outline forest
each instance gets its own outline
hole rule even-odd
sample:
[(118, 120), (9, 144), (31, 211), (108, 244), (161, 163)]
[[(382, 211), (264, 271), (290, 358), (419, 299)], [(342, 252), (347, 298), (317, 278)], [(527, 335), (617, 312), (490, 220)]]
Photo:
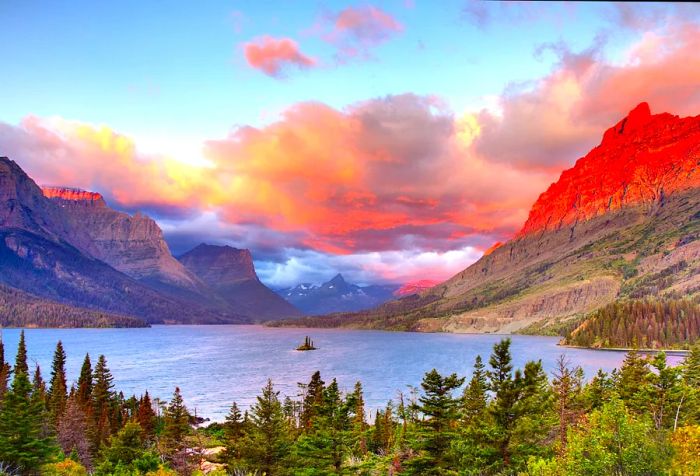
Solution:
[(0, 345), (0, 474), (11, 475), (239, 475), (581, 475), (673, 475), (700, 474), (700, 345), (694, 345), (681, 365), (670, 366), (663, 351), (648, 357), (634, 349), (628, 352), (621, 367), (608, 374), (602, 371), (588, 379), (580, 368), (562, 356), (549, 376), (539, 361), (530, 361), (521, 369), (513, 369), (509, 338), (495, 344), (487, 362), (477, 356), (470, 378), (431, 371), (426, 373), (419, 388), (390, 397), (383, 409), (371, 412), (366, 409), (361, 382), (345, 393), (334, 378), (327, 382), (316, 371), (294, 396), (281, 396), (269, 380), (250, 408), (243, 411), (234, 401), (224, 422), (206, 425), (189, 413), (178, 388), (169, 402), (160, 402), (146, 394), (128, 397), (117, 391), (105, 357), (100, 355), (94, 365), (87, 354), (75, 384), (68, 385), (65, 350), (59, 340), (46, 381), (39, 367), (29, 368), (25, 338), (22, 332), (14, 365), (5, 362), (4, 348)]
[(35, 296), (0, 284), (0, 326), (7, 327), (48, 327), (52, 328), (91, 327), (101, 328), (108, 327), (148, 327), (146, 323), (138, 318), (91, 309), (75, 307)]
[(648, 298), (643, 300), (630, 300), (616, 301), (595, 311), (585, 319), (583, 323), (566, 336), (564, 343), (575, 346), (601, 348), (626, 348), (635, 347), (648, 349), (673, 348), (688, 348), (690, 342), (695, 342), (700, 336), (700, 304), (690, 299), (669, 299), (661, 300)]

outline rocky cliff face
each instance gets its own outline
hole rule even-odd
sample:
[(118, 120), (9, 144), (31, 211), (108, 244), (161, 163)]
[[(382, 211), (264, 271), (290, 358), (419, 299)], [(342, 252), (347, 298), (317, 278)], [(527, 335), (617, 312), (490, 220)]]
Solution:
[(641, 103), (616, 125), (605, 132), (601, 144), (576, 162), (575, 166), (563, 172), (559, 180), (540, 196), (532, 208), (528, 218), (518, 236), (545, 230), (555, 230), (567, 225), (602, 215), (629, 205), (640, 204), (654, 205), (663, 201), (668, 195), (681, 190), (700, 186), (700, 116), (684, 118), (665, 113), (652, 116), (648, 103)]
[(234, 283), (245, 280), (258, 280), (250, 250), (244, 249), (239, 249), (228, 246), (216, 246), (202, 243), (193, 249), (177, 258), (183, 265), (208, 285), (222, 285)]
[(202, 284), (172, 256), (159, 227), (154, 220), (138, 212), (132, 216), (109, 208), (100, 194), (75, 189), (52, 187), (42, 187), (43, 194), (59, 207), (63, 213), (65, 223), (70, 227), (64, 238), (83, 252), (109, 264), (116, 269), (136, 279), (163, 283), (195, 290)]
[(62, 214), (50, 203), (45, 199), (36, 183), (27, 176), (15, 162), (5, 157), (0, 157), (0, 227), (7, 228), (15, 228), (44, 234), (56, 239), (68, 233), (62, 221)]
[[(160, 293), (153, 284), (162, 283), (161, 278), (176, 282), (173, 277), (182, 276), (185, 281), (199, 282), (171, 257), (156, 223), (140, 214), (131, 217), (108, 208), (99, 194), (68, 189), (47, 189), (45, 193), (14, 162), (3, 156), (0, 160), (0, 282), (9, 288), (25, 291), (48, 301), (42, 304), (50, 307), (50, 301), (79, 307), (88, 311), (76, 311), (76, 315), (97, 310), (127, 316), (138, 316), (149, 322), (164, 323), (216, 323), (249, 322), (245, 316), (225, 310), (211, 308), (197, 301), (206, 298), (193, 292), (188, 295), (185, 286), (171, 287), (179, 292)], [(15, 308), (28, 302), (14, 304)]]
[(239, 249), (228, 246), (221, 246), (201, 244), (177, 258), (187, 270), (198, 278), (231, 308), (258, 321), (279, 319), (300, 316), (299, 310), (276, 294), (259, 281), (250, 251), (245, 249)]

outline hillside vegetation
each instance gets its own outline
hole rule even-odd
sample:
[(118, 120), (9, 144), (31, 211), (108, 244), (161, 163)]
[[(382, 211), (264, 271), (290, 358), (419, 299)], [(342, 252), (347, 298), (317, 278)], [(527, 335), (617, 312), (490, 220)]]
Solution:
[(632, 300), (612, 303), (594, 312), (578, 327), (567, 336), (564, 343), (569, 345), (599, 348), (622, 348), (637, 347), (650, 349), (669, 348), (687, 348), (700, 337), (700, 305), (690, 300), (663, 300), (647, 299), (643, 300)]
[(61, 328), (84, 327), (147, 327), (146, 323), (136, 318), (71, 306), (39, 298), (15, 289), (0, 285), (0, 327), (38, 327)]

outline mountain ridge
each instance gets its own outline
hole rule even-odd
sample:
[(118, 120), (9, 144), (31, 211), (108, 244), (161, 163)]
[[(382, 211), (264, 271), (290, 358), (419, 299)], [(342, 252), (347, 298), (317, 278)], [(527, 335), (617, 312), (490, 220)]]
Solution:
[[(666, 113), (651, 115), (647, 103), (642, 103), (604, 133), (601, 143), (568, 169), (536, 201), (522, 229), (510, 241), (489, 250), (476, 262), (440, 285), (417, 294), (386, 303), (370, 311), (326, 316), (281, 325), (376, 328), (422, 331), (469, 332), (518, 332), (533, 326), (542, 331), (590, 312), (621, 297), (642, 297), (649, 294), (670, 295), (695, 295), (700, 293), (700, 142), (700, 116), (681, 118)], [(685, 264), (675, 273), (668, 271), (681, 262)]]
[[(253, 303), (266, 309), (268, 299), (278, 299), (271, 291), (256, 289), (265, 286), (256, 279), (239, 291), (253, 296), (245, 306), (222, 297), (173, 257), (156, 222), (140, 212), (130, 215), (110, 208), (99, 193), (66, 187), (39, 187), (13, 160), (0, 156), (0, 279), (0, 283), (15, 291), (26, 292), (40, 299), (89, 311), (75, 311), (74, 316), (87, 315), (93, 311), (102, 311), (101, 323), (105, 318), (128, 324), (116, 316), (133, 316), (151, 323), (247, 323), (260, 318)], [(263, 318), (286, 317), (296, 315), (291, 311), (276, 316), (271, 311)], [(33, 301), (26, 298), (22, 302), (29, 306)], [(51, 305), (42, 301), (41, 306)], [(15, 305), (13, 312), (19, 313)]]
[(393, 285), (380, 285), (360, 286), (347, 282), (341, 273), (337, 273), (334, 277), (320, 285), (316, 285), (309, 283), (302, 283), (293, 287), (276, 290), (277, 294), (295, 306), (307, 315), (316, 315), (337, 312), (357, 311), (373, 307), (393, 298), (393, 294), (399, 286)]

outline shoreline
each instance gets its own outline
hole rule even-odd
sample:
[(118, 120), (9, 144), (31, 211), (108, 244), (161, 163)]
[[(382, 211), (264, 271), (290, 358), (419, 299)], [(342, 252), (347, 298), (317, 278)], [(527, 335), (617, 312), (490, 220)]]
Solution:
[[(634, 348), (629, 347), (599, 347), (601, 348), (570, 345), (566, 344), (557, 344), (558, 346), (566, 348), (613, 352), (628, 352), (635, 349)], [(681, 349), (660, 349), (638, 348), (636, 350), (641, 353), (648, 354), (656, 354), (663, 352), (669, 355), (676, 355), (683, 356), (689, 354), (691, 350)]]

